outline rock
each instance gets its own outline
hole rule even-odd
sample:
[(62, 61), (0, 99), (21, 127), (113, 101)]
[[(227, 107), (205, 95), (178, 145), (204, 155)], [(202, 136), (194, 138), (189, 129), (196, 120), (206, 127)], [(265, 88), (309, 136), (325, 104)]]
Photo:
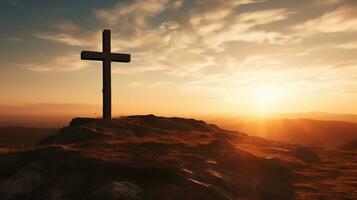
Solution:
[(21, 197), (23, 197), (27, 194), (28, 194), (40, 186), (43, 182), (44, 177), (43, 174), (44, 169), (40, 165), (36, 163), (33, 163), (21, 169), (12, 176), (9, 178), (5, 180), (0, 183), (0, 197), (5, 200), (8, 199), (17, 199)]
[(129, 182), (123, 181), (114, 181), (100, 188), (96, 191), (94, 193), (92, 197), (93, 199), (114, 200), (135, 200), (140, 199), (139, 194), (141, 189), (136, 185)]
[(105, 134), (102, 134), (96, 131), (96, 130), (81, 126), (68, 126), (70, 127), (65, 127), (60, 130), (56, 135), (45, 138), (39, 142), (39, 146), (43, 145), (56, 144), (65, 144), (74, 143), (87, 142), (91, 140), (96, 139), (102, 136), (105, 136)]
[(165, 117), (160, 117), (150, 114), (152, 115), (138, 115), (121, 118), (121, 120), (126, 121), (131, 121), (142, 126), (147, 127), (154, 128), (159, 130), (170, 131), (181, 131), (179, 132), (197, 131), (202, 132), (215, 130), (219, 129), (218, 127), (214, 125), (208, 124), (201, 120), (190, 119), (174, 117), (167, 118)]
[(84, 125), (89, 124), (98, 120), (99, 119), (93, 118), (76, 118), (72, 119), (69, 125), (70, 126), (80, 126)]
[(317, 162), (319, 161), (319, 157), (318, 156), (314, 151), (307, 147), (303, 146), (297, 146), (294, 148), (292, 148), (290, 153), (295, 157), (306, 162)]
[[(161, 134), (184, 133), (197, 132), (206, 134), (206, 132), (223, 132), (220, 128), (215, 125), (207, 124), (203, 121), (199, 120), (173, 117), (169, 118), (162, 117), (158, 117), (154, 115), (137, 115), (135, 116), (124, 117), (111, 120), (106, 120), (91, 118), (75, 118), (71, 121), (69, 126), (63, 128), (55, 135), (50, 136), (43, 139), (38, 143), (38, 146), (54, 144), (62, 144), (81, 143), (91, 141), (98, 138), (116, 136), (123, 138), (127, 138), (133, 136), (142, 136), (150, 134)], [(219, 134), (223, 136), (225, 134)]]

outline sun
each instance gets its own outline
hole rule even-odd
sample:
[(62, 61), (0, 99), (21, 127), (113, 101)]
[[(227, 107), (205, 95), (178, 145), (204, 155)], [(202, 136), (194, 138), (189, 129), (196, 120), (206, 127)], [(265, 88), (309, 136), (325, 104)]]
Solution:
[(260, 107), (261, 111), (265, 112), (272, 111), (273, 108), (278, 104), (281, 99), (282, 95), (282, 89), (278, 87), (274, 86), (257, 86), (253, 91), (253, 95), (257, 105)]

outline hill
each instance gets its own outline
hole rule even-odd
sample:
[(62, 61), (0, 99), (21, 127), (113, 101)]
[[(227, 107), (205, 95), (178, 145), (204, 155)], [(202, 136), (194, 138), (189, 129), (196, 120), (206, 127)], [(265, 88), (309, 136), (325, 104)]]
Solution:
[(55, 134), (58, 130), (59, 129), (41, 128), (40, 128), (18, 127), (0, 127), (0, 144), (10, 147), (16, 147), (27, 148), (36, 146), (37, 143), (42, 139), (50, 135), (51, 135)]
[(239, 119), (231, 121), (216, 120), (222, 122), (223, 127), (230, 129), (248, 133), (251, 135), (263, 137), (269, 139), (292, 143), (314, 146), (318, 146), (331, 149), (331, 148), (335, 149), (349, 141), (357, 139), (357, 123), (338, 121), (329, 121), (306, 119), (270, 119), (248, 120)]
[(357, 123), (357, 115), (355, 114), (338, 114), (334, 113), (314, 112), (298, 112), (296, 113), (278, 113), (272, 114), (271, 118), (278, 119), (309, 119), (327, 121), (337, 121), (350, 122)]
[(232, 199), (351, 199), (357, 196), (354, 184), (357, 180), (354, 171), (356, 167), (356, 153), (352, 152), (327, 151), (317, 148), (307, 148), (303, 146), (271, 141), (237, 132), (224, 130), (215, 125), (192, 119), (158, 117), (153, 115), (123, 117), (109, 121), (94, 119), (73, 119), (69, 126), (62, 128), (56, 135), (50, 136), (40, 141), (37, 148), (19, 151), (12, 151), (0, 155), (0, 196), (4, 199), (174, 199), (205, 199), (209, 200)]

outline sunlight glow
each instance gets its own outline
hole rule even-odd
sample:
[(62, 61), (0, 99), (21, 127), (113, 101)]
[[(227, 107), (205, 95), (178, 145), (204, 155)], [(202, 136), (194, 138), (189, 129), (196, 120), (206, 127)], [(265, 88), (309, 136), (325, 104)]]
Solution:
[(282, 89), (275, 86), (259, 86), (253, 91), (253, 95), (256, 102), (259, 106), (261, 110), (261, 111), (266, 112), (272, 111), (272, 110), (279, 102), (280, 99), (281, 101), (282, 93)]

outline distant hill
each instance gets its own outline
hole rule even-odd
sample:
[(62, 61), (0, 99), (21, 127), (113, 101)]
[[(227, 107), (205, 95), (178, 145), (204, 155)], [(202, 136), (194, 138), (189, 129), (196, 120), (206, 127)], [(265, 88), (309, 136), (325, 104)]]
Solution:
[[(44, 116), (24, 115), (11, 115), (9, 114), (5, 115), (0, 113), (0, 127), (24, 127), (45, 128), (59, 128), (65, 126), (68, 122), (70, 120), (74, 117), (71, 116), (50, 116), (42, 115)], [(1, 110), (1, 105), (0, 108)]]
[(40, 140), (47, 136), (55, 134), (58, 130), (59, 129), (41, 128), (17, 127), (0, 127), (0, 144), (10, 147), (34, 147), (38, 142)]
[(357, 123), (357, 115), (353, 114), (338, 114), (334, 113), (316, 112), (300, 112), (296, 113), (282, 113), (272, 114), (272, 117), (276, 119), (311, 119), (315, 120), (332, 121), (339, 121), (352, 122)]
[(330, 148), (336, 148), (345, 143), (352, 140), (357, 140), (357, 123), (338, 121), (329, 121), (305, 119), (260, 119), (258, 120), (242, 120), (222, 122), (222, 126), (229, 129), (245, 132), (252, 135), (263, 137), (269, 139), (293, 143)]

